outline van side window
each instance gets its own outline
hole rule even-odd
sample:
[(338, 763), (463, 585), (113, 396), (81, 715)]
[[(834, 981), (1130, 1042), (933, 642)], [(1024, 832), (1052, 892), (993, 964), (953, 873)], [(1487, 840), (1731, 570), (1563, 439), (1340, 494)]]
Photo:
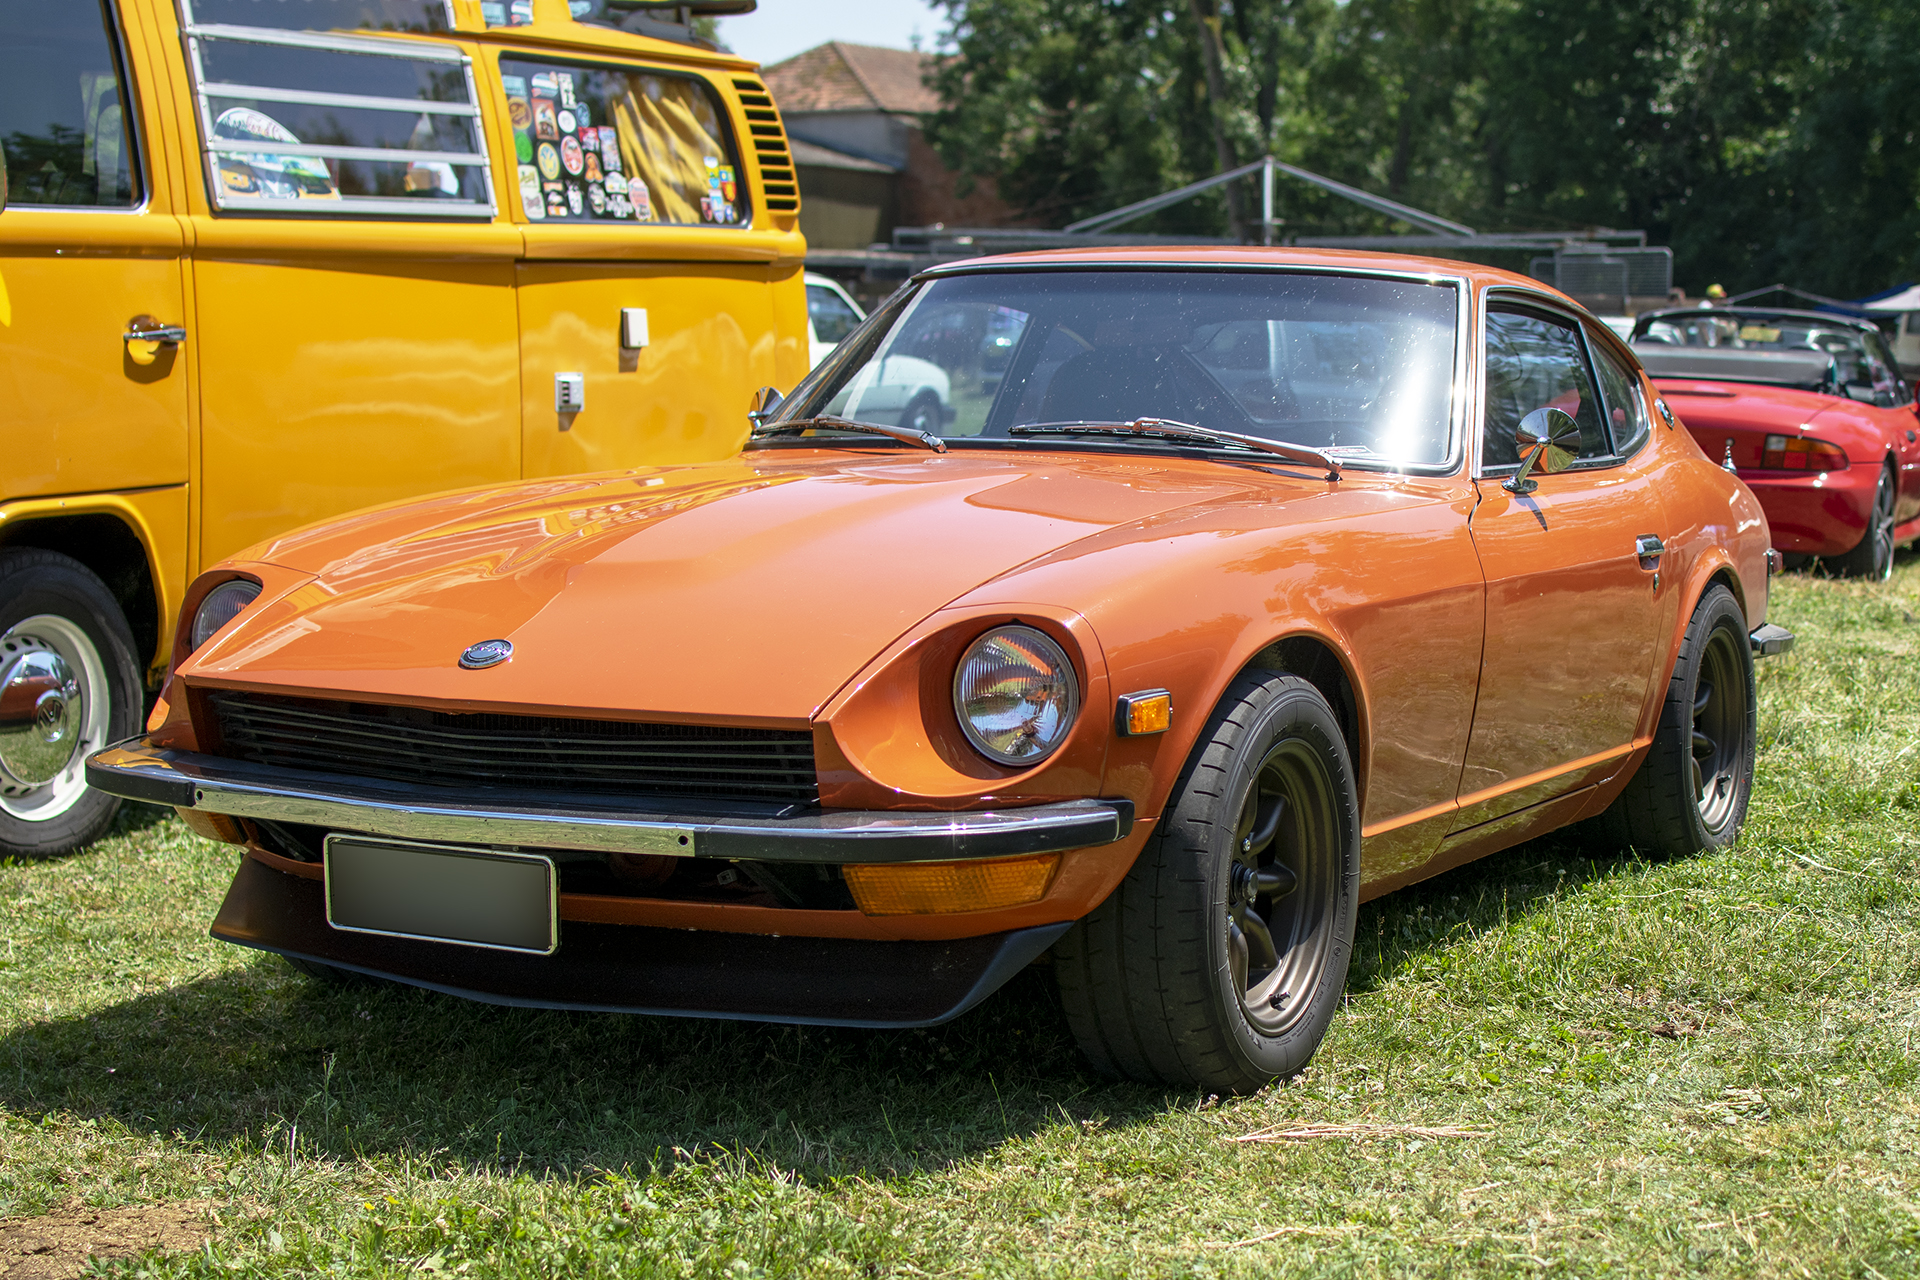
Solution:
[[(188, 46), (212, 203), (223, 211), (294, 213), (308, 216), (491, 217), (494, 207), (485, 140), (468, 60), (457, 48), (420, 41), (294, 30), (292, 13), (306, 13), (318, 22), (337, 9), (343, 20), (380, 21), (380, 9), (394, 9), (388, 27), (431, 20), (432, 7), (386, 0), (348, 4), (331, 0), (293, 8), (283, 1), (240, 6), (211, 0), (189, 2)], [(257, 27), (212, 22), (232, 9), (238, 16), (255, 9)]]
[(131, 108), (109, 14), (102, 3), (47, 4), (44, 0), (0, 0), (0, 20), (7, 34), (0, 42), (0, 137), (9, 176), (10, 200), (13, 204), (79, 207), (132, 207), (140, 200), (129, 123)]
[(191, 20), (201, 25), (224, 24), (304, 31), (401, 31), (415, 33), (441, 33), (453, 28), (449, 0), (190, 0)]
[(569, 65), (502, 56), (500, 66), (513, 131), (522, 208), (530, 221), (594, 222), (616, 221), (704, 226), (747, 225), (752, 219), (743, 175), (722, 104), (710, 86), (695, 77), (646, 69)]

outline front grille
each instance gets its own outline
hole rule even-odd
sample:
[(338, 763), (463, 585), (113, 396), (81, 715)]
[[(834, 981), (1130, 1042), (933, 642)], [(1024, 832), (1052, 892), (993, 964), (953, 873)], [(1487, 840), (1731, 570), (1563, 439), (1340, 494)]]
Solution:
[(419, 708), (215, 691), (208, 695), (224, 756), (273, 766), (443, 787), (494, 787), (614, 796), (678, 796), (812, 805), (818, 796), (811, 734), (801, 731), (638, 723), (489, 713), (448, 713)]

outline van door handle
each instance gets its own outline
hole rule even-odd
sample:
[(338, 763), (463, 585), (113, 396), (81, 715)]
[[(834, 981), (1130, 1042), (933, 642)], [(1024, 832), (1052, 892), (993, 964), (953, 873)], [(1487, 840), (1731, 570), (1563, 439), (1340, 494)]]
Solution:
[(123, 337), (124, 342), (142, 341), (153, 342), (168, 346), (177, 346), (186, 340), (187, 332), (184, 327), (176, 325), (164, 325), (152, 316), (142, 315), (131, 320)]
[(1664, 544), (1658, 536), (1652, 535), (1639, 535), (1636, 539), (1636, 556), (1644, 560), (1656, 560), (1664, 554)]

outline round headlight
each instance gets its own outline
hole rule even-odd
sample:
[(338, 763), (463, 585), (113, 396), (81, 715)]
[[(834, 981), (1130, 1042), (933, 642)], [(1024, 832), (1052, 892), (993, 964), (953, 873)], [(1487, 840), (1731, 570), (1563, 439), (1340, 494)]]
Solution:
[(991, 760), (1011, 766), (1031, 766), (1053, 753), (1070, 731), (1078, 709), (1078, 687), (1072, 664), (1061, 647), (1044, 633), (1026, 626), (1005, 626), (989, 632), (973, 642), (961, 659), (954, 678), (954, 700), (959, 722), (972, 745)]
[(194, 615), (190, 638), (191, 650), (198, 650), (218, 631), (249, 605), (261, 593), (261, 586), (250, 581), (237, 579), (223, 583), (212, 589), (203, 599)]

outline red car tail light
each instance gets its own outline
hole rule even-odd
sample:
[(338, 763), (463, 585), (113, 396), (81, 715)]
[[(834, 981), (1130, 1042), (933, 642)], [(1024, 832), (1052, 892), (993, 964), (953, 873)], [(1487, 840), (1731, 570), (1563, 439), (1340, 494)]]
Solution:
[(1838, 446), (1821, 440), (1773, 434), (1765, 437), (1761, 466), (1768, 469), (1805, 471), (1831, 471), (1847, 469), (1850, 464), (1845, 451)]

